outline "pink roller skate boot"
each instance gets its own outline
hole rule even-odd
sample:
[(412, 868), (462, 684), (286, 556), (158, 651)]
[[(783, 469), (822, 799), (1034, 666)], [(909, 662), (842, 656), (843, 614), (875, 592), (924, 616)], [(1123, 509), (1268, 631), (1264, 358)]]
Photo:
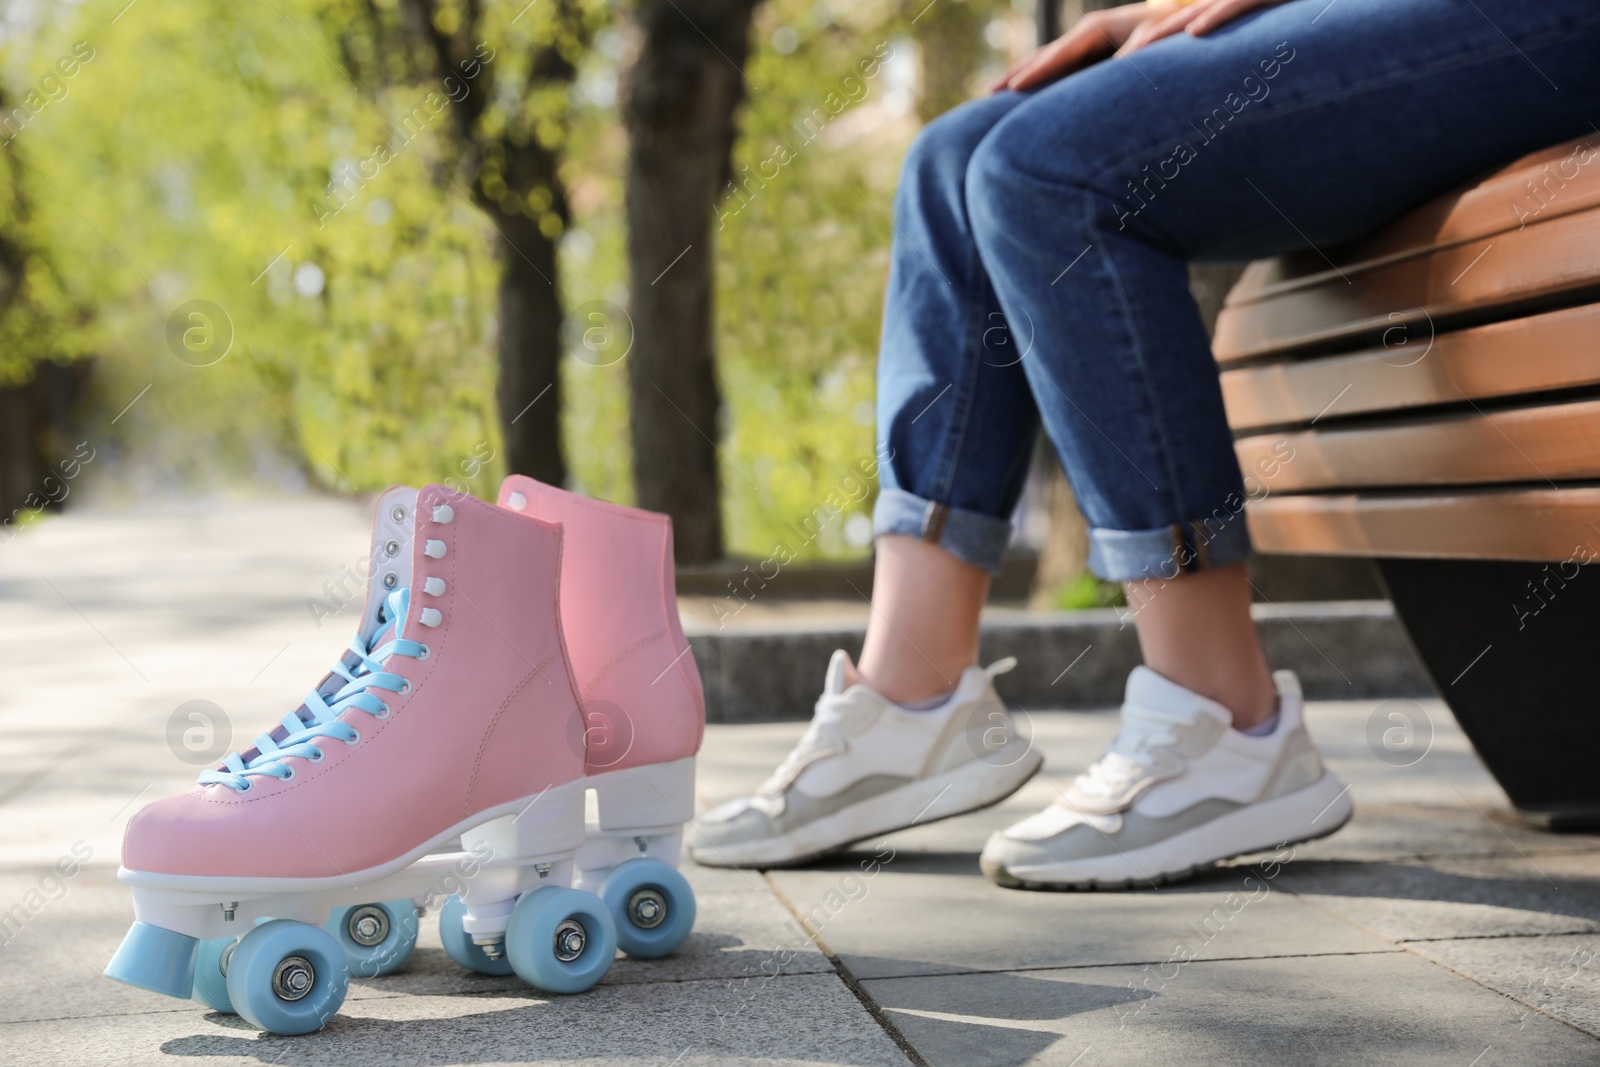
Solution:
[(677, 869), (684, 823), (693, 816), (695, 759), (704, 728), (704, 697), (696, 664), (680, 625), (676, 600), (671, 521), (667, 516), (590, 499), (514, 474), (500, 487), (499, 504), (513, 512), (562, 525), (564, 536), (561, 582), (562, 622), (584, 711), (587, 784), (596, 801), (587, 821), (587, 841), (577, 855), (577, 886), (597, 892), (611, 910), (622, 949), (635, 957), (654, 958), (674, 951), (690, 933), (696, 913), (692, 890)]
[(570, 888), (576, 852), (584, 842), (584, 726), (559, 622), (562, 530), (435, 486), (391, 489), (379, 499), (365, 617), (345, 653), (299, 708), (217, 769), (204, 771), (194, 791), (147, 805), (128, 823), (119, 879), (133, 888), (136, 920), (105, 974), (133, 985), (232, 1009), (262, 1029), (289, 1035), (318, 1029), (339, 1009), (352, 963), (373, 958), (383, 969), (415, 939), (415, 905), (453, 893), (441, 924), (451, 956), (482, 971), (516, 974), (547, 992), (576, 992), (597, 983), (613, 961), (617, 937), (611, 913), (593, 894)]

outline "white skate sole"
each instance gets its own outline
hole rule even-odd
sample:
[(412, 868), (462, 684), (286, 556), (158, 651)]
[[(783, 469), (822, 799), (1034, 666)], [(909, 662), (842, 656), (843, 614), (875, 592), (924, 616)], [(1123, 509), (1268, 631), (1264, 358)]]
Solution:
[(1353, 806), (1346, 787), (1329, 771), (1317, 781), (1295, 792), (1233, 811), (1161, 842), (1109, 855), (1055, 863), (995, 867), (985, 864), (985, 873), (1002, 885), (1011, 887), (1072, 889), (1125, 888), (1175, 881), (1209, 865), (1245, 854), (1316, 839), (1337, 831), (1353, 816)]
[(593, 774), (585, 779), (587, 798), (584, 841), (576, 856), (574, 887), (596, 892), (611, 870), (628, 860), (642, 856), (657, 859), (677, 869), (682, 851), (683, 826), (693, 814), (696, 758), (692, 756), (673, 761)]
[[(487, 809), (423, 841), (391, 861), (362, 870), (321, 877), (252, 877), (179, 875), (119, 868), (118, 880), (132, 888), (137, 921), (204, 940), (241, 935), (263, 918), (290, 919), (315, 925), (322, 923), (334, 908), (384, 900), (410, 899), (420, 902), (459, 894), (464, 902), (505, 901), (507, 906), (520, 894), (542, 885), (570, 886), (573, 858), (583, 842), (584, 780), (551, 786), (539, 793)], [(459, 837), (460, 850), (438, 851)]]
[(1041, 753), (1029, 752), (1014, 764), (999, 767), (977, 760), (874, 796), (772, 838), (734, 844), (693, 846), (691, 855), (700, 864), (717, 867), (794, 865), (842, 849), (857, 842), (979, 810), (1004, 800), (1035, 775), (1044, 761)]
[[(681, 847), (681, 814), (693, 803), (693, 758), (567, 782), (475, 814), (384, 863), (358, 871), (319, 877), (196, 876), (120, 869), (118, 878), (133, 890), (136, 920), (104, 973), (125, 984), (235, 1012), (270, 1033), (303, 1034), (322, 1027), (343, 1002), (350, 973), (373, 978), (403, 965), (416, 941), (416, 922), (403, 905), (422, 908), (443, 901), (439, 927), (447, 952), (458, 964), (483, 974), (515, 974), (545, 992), (574, 993), (590, 988), (605, 975), (619, 947), (635, 958), (654, 958), (674, 952), (691, 931), (696, 911), (692, 887), (669, 864)], [(582, 853), (593, 888), (573, 887)], [(596, 822), (585, 827), (585, 802), (595, 797)], [(327, 925), (336, 909), (344, 909), (337, 927)]]

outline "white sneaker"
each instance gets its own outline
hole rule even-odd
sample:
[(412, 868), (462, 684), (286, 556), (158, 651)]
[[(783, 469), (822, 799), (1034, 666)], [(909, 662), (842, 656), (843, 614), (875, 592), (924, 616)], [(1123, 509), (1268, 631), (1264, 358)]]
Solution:
[(841, 649), (833, 654), (812, 722), (798, 744), (753, 796), (732, 800), (701, 817), (691, 835), (691, 856), (707, 866), (767, 866), (799, 863), (887, 833), (987, 807), (1008, 797), (1037, 772), (1043, 757), (1017, 735), (1011, 718), (993, 687), (993, 677), (1015, 667), (1015, 659), (1006, 658), (985, 669), (974, 666), (965, 670), (949, 700), (935, 709), (916, 711), (904, 709), (862, 684), (846, 685), (854, 666)]
[(1255, 737), (1231, 728), (1229, 710), (1142, 666), (1129, 676), (1120, 732), (1107, 750), (1053, 806), (991, 836), (979, 860), (984, 873), (1003, 886), (1039, 888), (1123, 888), (1164, 883), (1233, 856), (1330, 835), (1350, 819), (1353, 807), (1346, 788), (1323, 765), (1303, 723), (1301, 687), (1292, 671), (1273, 674), (1280, 700), (1279, 721), (1271, 735)]

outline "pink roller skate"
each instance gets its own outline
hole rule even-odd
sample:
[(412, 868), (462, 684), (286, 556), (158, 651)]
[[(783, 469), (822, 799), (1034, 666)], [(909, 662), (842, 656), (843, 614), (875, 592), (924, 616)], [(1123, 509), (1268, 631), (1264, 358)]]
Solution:
[(390, 489), (379, 499), (365, 617), (345, 654), (299, 708), (246, 751), (203, 773), (196, 790), (145, 806), (128, 824), (119, 879), (132, 887), (137, 920), (105, 972), (110, 978), (234, 1011), (263, 1029), (288, 1035), (319, 1029), (342, 1004), (352, 962), (378, 973), (402, 962), (415, 939), (416, 904), (455, 892), (441, 920), (450, 955), (480, 970), (516, 974), (547, 992), (576, 992), (591, 987), (610, 969), (617, 943), (611, 912), (594, 894), (571, 888), (575, 856), (584, 842), (584, 728), (560, 621), (562, 528), (517, 516), (438, 486)]
[(667, 516), (593, 500), (514, 474), (500, 488), (501, 507), (563, 526), (561, 621), (583, 705), (586, 783), (596, 802), (587, 819), (587, 839), (577, 856), (576, 886), (598, 893), (613, 914), (620, 947), (632, 956), (654, 958), (674, 951), (689, 934), (695, 918), (695, 897), (677, 868), (684, 825), (693, 814), (695, 757), (703, 734), (704, 701), (700, 677), (679, 621), (676, 601), (671, 522)]

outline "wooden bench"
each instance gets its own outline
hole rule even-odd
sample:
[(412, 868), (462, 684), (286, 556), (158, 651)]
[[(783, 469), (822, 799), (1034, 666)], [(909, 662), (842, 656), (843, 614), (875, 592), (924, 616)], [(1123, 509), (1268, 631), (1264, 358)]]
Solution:
[(1376, 233), (1338, 248), (1311, 250), (1249, 265), (1217, 318), (1214, 348), (1240, 462), (1251, 478), (1247, 521), (1260, 552), (1353, 555), (1375, 558), (1399, 614), (1442, 695), (1485, 762), (1523, 815), (1554, 828), (1600, 825), (1600, 566), (1600, 503), (1600, 135), (1547, 149), (1435, 199)]

